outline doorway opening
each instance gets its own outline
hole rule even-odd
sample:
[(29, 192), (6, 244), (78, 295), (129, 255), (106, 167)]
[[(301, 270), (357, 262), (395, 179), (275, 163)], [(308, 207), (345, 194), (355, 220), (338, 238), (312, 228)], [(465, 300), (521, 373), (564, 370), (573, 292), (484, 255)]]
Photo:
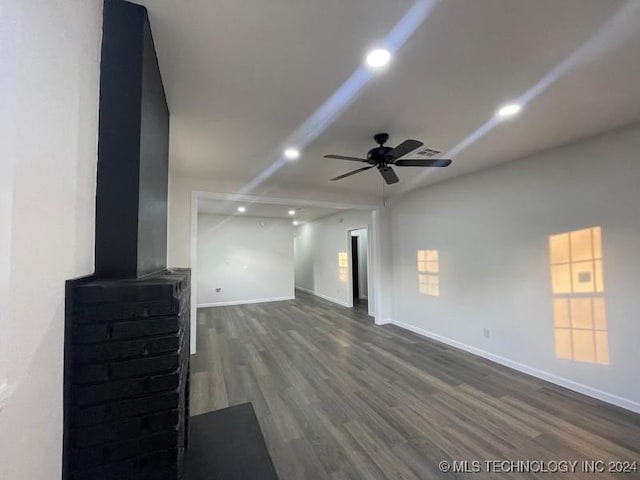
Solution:
[[(259, 209), (275, 207), (280, 212), (285, 211), (292, 230), (294, 263), (293, 268), (294, 288), (346, 307), (352, 307), (350, 256), (351, 231), (362, 230), (367, 231), (367, 239), (362, 238), (362, 243), (366, 248), (366, 278), (359, 272), (359, 302), (366, 299), (365, 315), (372, 317), (377, 324), (384, 324), (383, 318), (377, 313), (382, 311), (380, 297), (377, 293), (380, 272), (379, 263), (379, 215), (375, 205), (350, 204), (237, 194), (191, 191), (189, 258), (193, 281), (191, 287), (191, 319), (199, 319), (198, 308), (208, 308), (198, 302), (207, 292), (203, 283), (211, 280), (206, 271), (202, 271), (202, 258), (198, 251), (198, 238), (203, 236), (203, 225), (199, 225), (200, 213), (222, 214), (246, 217), (254, 215), (265, 217), (269, 213)], [(325, 224), (331, 237), (331, 248), (324, 249), (325, 235), (318, 235), (314, 227), (325, 217), (307, 219), (303, 217), (313, 209), (324, 209), (329, 217), (336, 210), (343, 211), (368, 212), (367, 219), (344, 228), (331, 223)], [(191, 354), (196, 353), (198, 320), (191, 323)], [(213, 294), (231, 293), (236, 290), (215, 284)], [(239, 266), (247, 275), (252, 273), (249, 262), (240, 262)], [(338, 253), (338, 277), (334, 276), (335, 257)], [(209, 210), (213, 203), (216, 209), (222, 205), (231, 211)], [(289, 212), (292, 208), (296, 211), (295, 220), (291, 220)], [(330, 275), (324, 267), (326, 262), (331, 262)], [(244, 207), (244, 211), (238, 210), (239, 205)], [(229, 281), (226, 275), (222, 280)], [(300, 263), (295, 259), (304, 259)], [(238, 304), (237, 300), (233, 300), (233, 304)]]
[(357, 309), (361, 309), (368, 313), (369, 309), (368, 307), (369, 289), (369, 253), (368, 228), (361, 228), (349, 231), (350, 241), (350, 285), (351, 297), (353, 301), (353, 308)]

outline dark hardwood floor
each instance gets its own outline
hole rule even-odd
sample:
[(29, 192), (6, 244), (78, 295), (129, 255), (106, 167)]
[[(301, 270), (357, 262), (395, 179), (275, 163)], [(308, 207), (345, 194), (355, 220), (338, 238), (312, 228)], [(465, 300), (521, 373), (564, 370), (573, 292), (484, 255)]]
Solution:
[(489, 473), (483, 462), (478, 473), (439, 473), (438, 466), (441, 460), (539, 460), (640, 461), (640, 416), (567, 390), (392, 326), (375, 327), (363, 308), (347, 309), (298, 291), (294, 301), (201, 309), (198, 313), (198, 353), (192, 357), (192, 411), (193, 415), (252, 401), (280, 480), (346, 479), (525, 478), (610, 478), (623, 479), (640, 478), (640, 473), (583, 473), (578, 463), (575, 473)]

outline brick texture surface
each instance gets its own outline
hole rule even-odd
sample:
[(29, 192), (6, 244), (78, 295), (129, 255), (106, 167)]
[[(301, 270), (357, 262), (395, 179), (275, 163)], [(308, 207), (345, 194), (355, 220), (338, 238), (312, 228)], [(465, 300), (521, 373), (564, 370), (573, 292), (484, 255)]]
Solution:
[(67, 333), (65, 345), (65, 425), (64, 480), (137, 479), (178, 480), (182, 474), (184, 453), (188, 441), (190, 272), (185, 269), (165, 271), (145, 278), (107, 281), (90, 278), (69, 282), (67, 286)]

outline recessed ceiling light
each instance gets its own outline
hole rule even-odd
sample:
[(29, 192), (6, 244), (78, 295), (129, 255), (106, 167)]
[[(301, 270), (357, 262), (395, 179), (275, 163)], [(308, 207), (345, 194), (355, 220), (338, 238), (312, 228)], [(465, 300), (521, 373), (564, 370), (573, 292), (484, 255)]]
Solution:
[(287, 159), (291, 160), (295, 160), (299, 158), (300, 156), (300, 151), (295, 148), (288, 148), (284, 151), (284, 155)]
[(504, 118), (512, 116), (516, 114), (521, 111), (521, 106), (517, 104), (511, 104), (503, 106), (496, 113), (498, 117)]
[(292, 209), (288, 211), (288, 214), (291, 216), (295, 215), (296, 211), (293, 209)]
[(293, 224), (295, 226), (299, 225), (298, 224), (298, 221), (295, 221), (294, 219)]
[(237, 209), (237, 211), (241, 213), (245, 213), (246, 212), (246, 208), (243, 206), (239, 206)]
[(367, 54), (366, 61), (369, 66), (373, 68), (379, 68), (383, 67), (389, 63), (391, 59), (391, 54), (388, 50), (382, 49), (375, 49)]

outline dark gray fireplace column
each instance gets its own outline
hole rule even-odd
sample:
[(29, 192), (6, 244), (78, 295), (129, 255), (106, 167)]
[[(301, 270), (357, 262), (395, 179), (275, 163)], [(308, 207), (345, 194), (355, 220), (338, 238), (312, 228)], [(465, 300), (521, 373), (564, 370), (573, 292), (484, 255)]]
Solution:
[(181, 477), (189, 428), (189, 337), (190, 273), (188, 269), (166, 269), (169, 113), (146, 9), (122, 0), (105, 0), (101, 64), (99, 130), (96, 204), (95, 275), (67, 281), (66, 290), (63, 480), (177, 480)]
[(137, 277), (166, 268), (169, 123), (169, 113), (147, 14), (145, 8), (120, 0), (105, 0), (100, 82), (100, 102), (96, 210), (96, 275), (107, 277)]

